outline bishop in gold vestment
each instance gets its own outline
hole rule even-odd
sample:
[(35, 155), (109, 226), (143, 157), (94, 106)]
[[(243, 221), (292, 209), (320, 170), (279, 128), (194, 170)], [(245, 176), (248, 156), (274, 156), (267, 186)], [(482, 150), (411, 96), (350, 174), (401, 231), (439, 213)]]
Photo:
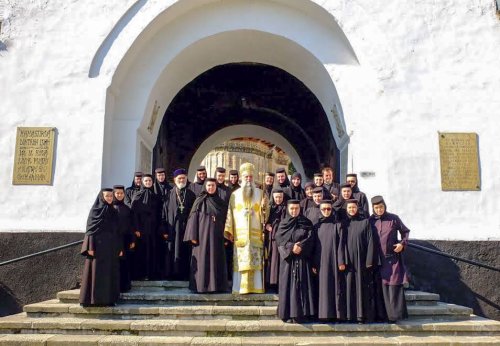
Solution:
[(264, 285), (263, 262), (264, 251), (263, 240), (263, 224), (267, 217), (267, 198), (261, 189), (255, 187), (253, 182), (254, 166), (249, 163), (245, 163), (240, 168), (240, 175), (242, 178), (242, 187), (231, 194), (224, 233), (226, 238), (232, 241), (234, 245), (233, 262), (233, 283), (232, 292), (241, 294), (254, 293), (264, 293)]

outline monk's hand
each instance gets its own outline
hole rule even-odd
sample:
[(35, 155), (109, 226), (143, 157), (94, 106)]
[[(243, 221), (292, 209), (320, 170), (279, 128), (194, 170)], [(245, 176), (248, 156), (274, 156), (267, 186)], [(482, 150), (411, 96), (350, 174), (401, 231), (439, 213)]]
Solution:
[(396, 253), (400, 253), (403, 249), (404, 248), (403, 244), (399, 243), (398, 243), (394, 245), (394, 252)]
[(297, 255), (301, 255), (300, 254), (302, 250), (299, 244), (300, 243), (295, 243), (293, 247), (292, 252)]
[(131, 249), (131, 250), (135, 248), (136, 245), (135, 242), (132, 242), (131, 244), (130, 242), (129, 249)]
[(163, 233), (163, 237), (166, 241), (168, 239), (168, 235), (166, 232), (164, 235)]
[(137, 238), (140, 238), (141, 236), (141, 232), (139, 231), (135, 231), (135, 234)]
[(194, 245), (198, 245), (198, 241), (196, 240), (191, 240), (191, 243)]
[(313, 274), (315, 274), (316, 276), (317, 272), (317, 269), (313, 267), (312, 270)]
[(119, 257), (123, 257), (123, 251), (120, 251), (119, 256)]
[(272, 231), (272, 226), (269, 224), (268, 223), (265, 227), (266, 230), (270, 232)]
[(344, 271), (346, 268), (345, 264), (342, 264), (338, 266), (338, 267), (340, 271)]
[(88, 253), (88, 255), (94, 257), (95, 251), (91, 250), (89, 250)]

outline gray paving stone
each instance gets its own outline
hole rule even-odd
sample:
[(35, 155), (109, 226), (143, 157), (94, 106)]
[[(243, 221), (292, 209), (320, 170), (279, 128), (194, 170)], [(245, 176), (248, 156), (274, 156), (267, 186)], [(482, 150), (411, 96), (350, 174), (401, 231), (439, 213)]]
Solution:
[(28, 346), (26, 345), (33, 346), (45, 346), (47, 342), (50, 338), (54, 336), (53, 334), (13, 334), (11, 335), (6, 335), (0, 339), (0, 345), (11, 346)]
[(142, 320), (138, 321), (132, 321), (130, 325), (130, 330), (137, 331), (171, 331), (176, 330), (176, 325), (181, 321), (175, 320)]
[(97, 346), (99, 341), (106, 336), (100, 335), (56, 335), (47, 340), (47, 346), (65, 346), (69, 345), (74, 346)]

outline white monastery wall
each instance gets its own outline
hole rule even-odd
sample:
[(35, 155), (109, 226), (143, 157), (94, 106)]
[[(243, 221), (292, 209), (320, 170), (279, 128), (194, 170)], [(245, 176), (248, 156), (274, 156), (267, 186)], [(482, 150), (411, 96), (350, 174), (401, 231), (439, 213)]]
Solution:
[[(195, 78), (184, 71), (176, 86), (161, 76), (169, 67), (187, 68), (178, 62), (184, 58), (195, 65), (189, 71), (205, 70), (208, 66), (246, 57), (271, 62), (295, 75), (315, 92), (325, 108), (338, 101), (348, 139), (340, 146), (347, 145), (345, 171), (374, 172), (373, 178), (360, 178), (360, 187), (369, 197), (379, 193), (385, 196), (390, 210), (399, 214), (412, 231), (412, 237), (422, 239), (467, 240), (500, 239), (500, 144), (498, 120), (500, 105), (500, 23), (491, 0), (391, 1), (313, 1), (299, 0), (239, 1), (183, 0), (179, 1), (85, 0), (20, 1), (4, 0), (0, 38), (0, 160), (0, 231), (83, 231), (88, 211), (102, 182), (130, 184), (132, 172), (139, 164), (138, 143), (142, 139), (151, 150), (154, 140), (142, 127), (149, 122), (153, 100), (159, 100), (162, 115), (170, 98), (182, 87), (181, 78)], [(58, 131), (53, 186), (13, 186), (12, 179), (16, 130), (17, 126), (54, 126)], [(474, 132), (478, 133), (482, 184), (479, 192), (442, 192), (440, 182), (438, 132)], [(159, 65), (147, 66), (152, 60), (140, 60), (143, 54), (154, 54), (157, 50), (148, 43), (174, 44), (162, 36), (168, 24), (185, 31), (170, 31), (178, 46), (165, 46), (164, 50), (180, 52), (169, 60), (155, 59)], [(254, 42), (257, 52), (247, 45), (244, 55), (235, 42), (250, 35), (249, 30), (272, 33)], [(339, 53), (343, 43), (352, 48), (357, 61)], [(207, 53), (207, 43), (215, 43), (229, 61), (212, 52)], [(335, 21), (346, 36), (334, 42), (329, 35), (336, 35)], [(213, 16), (205, 23), (191, 23), (203, 13)], [(328, 14), (333, 24), (330, 32), (324, 16), (314, 17), (321, 12)], [(196, 29), (212, 33), (212, 38), (205, 39)], [(327, 76), (335, 89), (321, 88), (325, 85)], [(263, 17), (257, 15), (266, 8), (274, 10)], [(318, 63), (323, 65), (326, 76), (318, 69), (313, 70)], [(124, 150), (103, 151), (103, 145)], [(134, 76), (143, 76), (132, 88)], [(307, 24), (315, 21), (319, 24), (311, 29)], [(149, 24), (161, 14), (163, 19)], [(237, 30), (248, 30), (240, 35)]]

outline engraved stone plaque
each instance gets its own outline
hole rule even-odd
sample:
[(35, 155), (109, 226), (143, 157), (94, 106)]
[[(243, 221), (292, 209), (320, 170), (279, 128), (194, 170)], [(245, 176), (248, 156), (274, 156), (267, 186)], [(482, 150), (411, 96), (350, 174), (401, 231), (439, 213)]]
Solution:
[(56, 129), (51, 127), (18, 127), (17, 131), (15, 153), (14, 163), (13, 182), (14, 185), (50, 185), (52, 182), (52, 172), (54, 152), (54, 145)]
[(476, 191), (480, 190), (479, 160), (478, 157), (478, 139), (476, 133), (439, 133), (440, 165), (441, 163), (441, 185), (443, 191)]

